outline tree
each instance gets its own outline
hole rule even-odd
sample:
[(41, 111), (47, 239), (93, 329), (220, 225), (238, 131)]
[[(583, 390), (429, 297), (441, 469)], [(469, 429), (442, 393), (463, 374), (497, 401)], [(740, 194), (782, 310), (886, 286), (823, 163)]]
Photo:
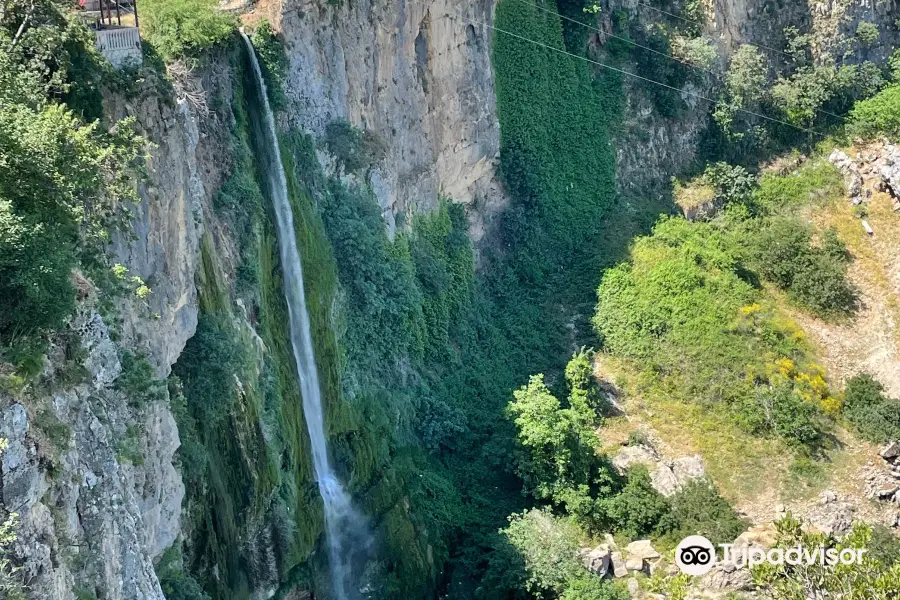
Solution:
[(586, 432), (591, 434), (590, 428), (596, 426), (603, 411), (608, 408), (605, 400), (602, 396), (593, 378), (593, 351), (582, 348), (574, 354), (565, 369), (565, 377), (569, 390), (568, 402), (573, 415)]
[(596, 500), (611, 493), (614, 481), (608, 464), (595, 454), (596, 438), (579, 413), (570, 408), (563, 408), (560, 402), (545, 385), (542, 374), (531, 376), (528, 384), (514, 392), (514, 400), (508, 405), (508, 414), (513, 418), (518, 434), (517, 438), (519, 449), (516, 458), (516, 470), (524, 482), (526, 490), (539, 500), (546, 500), (563, 507), (572, 515), (585, 523), (595, 523), (598, 519)]
[(128, 203), (137, 199), (133, 179), (140, 139), (133, 131), (131, 119), (121, 121), (107, 132), (97, 122), (84, 123), (73, 111), (51, 99), (68, 91), (69, 70), (77, 55), (92, 51), (93, 42), (84, 28), (68, 22), (59, 12), (60, 6), (52, 2), (12, 3), (0, 15), (0, 164), (0, 341), (8, 342), (12, 336), (59, 327), (74, 305), (74, 288), (69, 276), (84, 254), (94, 252), (109, 240), (110, 231), (126, 221)]
[(873, 23), (865, 21), (861, 21), (858, 25), (856, 31), (855, 36), (860, 45), (864, 48), (868, 48), (873, 46), (878, 41), (880, 34), (878, 27)]
[(625, 600), (629, 597), (625, 590), (586, 571), (582, 565), (578, 556), (580, 548), (588, 541), (585, 533), (570, 519), (556, 516), (546, 510), (532, 510), (510, 516), (510, 525), (501, 532), (512, 548), (516, 550), (524, 564), (525, 576), (518, 575), (523, 587), (534, 597), (557, 597), (563, 600)]
[(724, 131), (731, 132), (734, 119), (739, 110), (753, 110), (764, 98), (767, 90), (768, 74), (768, 64), (766, 58), (758, 48), (747, 43), (738, 48), (732, 57), (725, 75), (724, 90), (714, 112), (714, 119)]

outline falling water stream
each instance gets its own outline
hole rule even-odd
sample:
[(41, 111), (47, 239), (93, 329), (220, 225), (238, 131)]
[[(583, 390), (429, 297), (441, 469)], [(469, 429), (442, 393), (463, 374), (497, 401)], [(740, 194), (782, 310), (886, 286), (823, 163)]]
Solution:
[(367, 543), (368, 537), (366, 523), (353, 507), (349, 496), (336, 476), (330, 464), (325, 433), (323, 403), (316, 365), (309, 318), (307, 311), (300, 255), (297, 247), (292, 213), (284, 168), (281, 159), (273, 114), (269, 104), (266, 87), (254, 49), (248, 37), (242, 32), (256, 79), (259, 104), (264, 114), (263, 132), (269, 156), (262, 162), (277, 222), (277, 234), (289, 316), (291, 341), (301, 388), (304, 414), (310, 440), (313, 464), (319, 490), (323, 500), (327, 542), (334, 600), (352, 600), (359, 595), (353, 583), (352, 558)]

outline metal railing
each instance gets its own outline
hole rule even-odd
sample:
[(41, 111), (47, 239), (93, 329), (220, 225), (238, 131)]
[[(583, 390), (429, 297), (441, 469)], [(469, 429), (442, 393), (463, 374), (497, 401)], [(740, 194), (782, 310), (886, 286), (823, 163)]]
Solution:
[(135, 49), (140, 50), (141, 44), (139, 31), (137, 27), (125, 27), (113, 29), (103, 29), (95, 31), (96, 46), (99, 51), (106, 52), (118, 50)]

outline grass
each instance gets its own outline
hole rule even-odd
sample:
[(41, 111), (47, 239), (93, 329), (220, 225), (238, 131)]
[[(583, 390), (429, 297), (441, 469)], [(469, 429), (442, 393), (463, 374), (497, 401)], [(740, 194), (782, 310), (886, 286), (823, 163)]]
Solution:
[(598, 432), (604, 453), (614, 454), (636, 429), (649, 426), (662, 442), (661, 450), (668, 458), (696, 454), (703, 458), (707, 473), (719, 488), (725, 498), (752, 516), (761, 515), (767, 517), (776, 502), (801, 501), (811, 499), (825, 488), (848, 493), (853, 492), (854, 475), (871, 455), (866, 444), (861, 445), (848, 433), (840, 429), (835, 432), (837, 439), (836, 447), (828, 451), (824, 460), (813, 461), (797, 456), (786, 444), (777, 439), (756, 437), (736, 426), (727, 411), (679, 401), (653, 385), (649, 386), (622, 361), (598, 354), (596, 373), (602, 373), (604, 378), (615, 378), (622, 389), (627, 416), (608, 418)]

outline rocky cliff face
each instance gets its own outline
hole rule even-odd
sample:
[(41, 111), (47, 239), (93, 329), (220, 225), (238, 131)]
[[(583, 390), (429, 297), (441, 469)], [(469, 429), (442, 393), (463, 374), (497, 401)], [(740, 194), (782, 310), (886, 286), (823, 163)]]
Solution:
[(66, 333), (54, 340), (38, 383), (16, 398), (0, 393), (0, 437), (10, 442), (0, 464), (3, 507), (19, 514), (18, 538), (12, 550), (22, 566), (30, 597), (66, 600), (78, 597), (154, 600), (164, 599), (152, 563), (179, 535), (184, 486), (172, 460), (180, 442), (164, 382), (155, 379), (166, 376), (197, 324), (197, 295), (194, 280), (199, 254), (198, 240), (203, 226), (202, 212), (219, 183), (223, 168), (214, 144), (222, 123), (198, 123), (198, 116), (185, 101), (173, 103), (148, 84), (138, 98), (109, 97), (107, 111), (114, 118), (136, 116), (138, 128), (153, 144), (147, 165), (149, 176), (140, 187), (141, 204), (135, 208), (131, 235), (124, 235), (110, 247), (113, 259), (144, 280), (154, 291), (142, 301), (129, 294), (114, 301), (80, 278), (82, 302)]
[[(896, 21), (900, 7), (896, 0), (833, 0), (786, 3), (769, 0), (715, 0), (712, 13), (714, 25), (710, 30), (730, 52), (740, 43), (754, 43), (777, 49), (783, 48), (785, 39), (785, 27), (794, 26), (811, 33), (815, 40), (813, 51), (817, 59), (829, 54), (835, 56), (845, 56), (851, 62), (868, 59), (880, 62), (887, 58), (900, 37)], [(864, 21), (875, 24), (879, 34), (877, 41), (864, 49), (854, 40), (858, 25)], [(775, 60), (781, 55), (778, 51), (766, 50)]]
[(282, 113), (285, 123), (321, 136), (327, 124), (338, 118), (378, 135), (387, 148), (385, 160), (368, 175), (391, 232), (401, 216), (434, 208), (442, 195), (467, 205), (473, 237), (480, 240), (491, 217), (505, 203), (495, 177), (495, 160), (500, 147), (490, 55), (494, 0), (463, 3), (450, 0), (403, 0), (398, 2), (379, 0), (335, 3), (312, 0), (283, 0), (268, 5), (268, 18), (284, 36), (290, 64), (286, 85), (289, 107)]

